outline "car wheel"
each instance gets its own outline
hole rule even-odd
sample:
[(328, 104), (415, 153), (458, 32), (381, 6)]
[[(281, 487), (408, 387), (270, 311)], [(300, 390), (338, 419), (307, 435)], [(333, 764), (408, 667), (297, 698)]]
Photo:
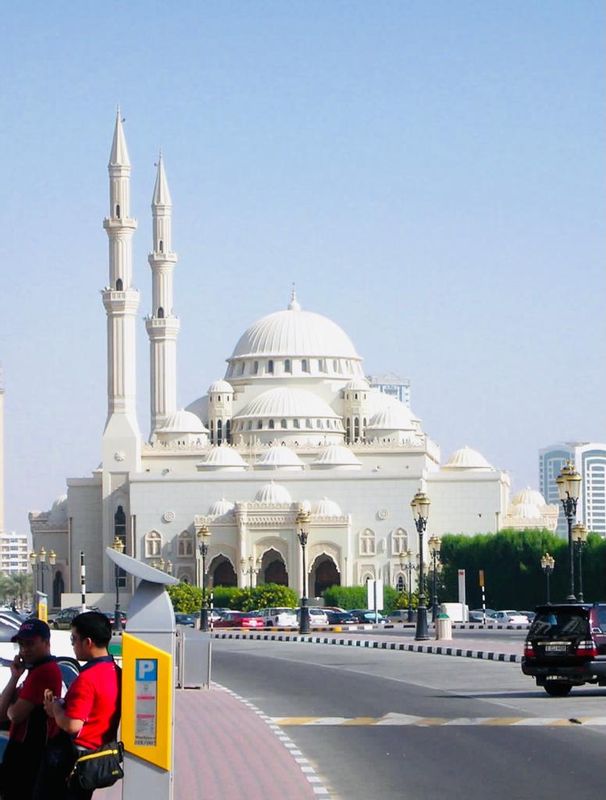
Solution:
[(572, 688), (572, 684), (562, 681), (546, 681), (544, 688), (548, 695), (554, 697), (563, 697), (568, 695)]

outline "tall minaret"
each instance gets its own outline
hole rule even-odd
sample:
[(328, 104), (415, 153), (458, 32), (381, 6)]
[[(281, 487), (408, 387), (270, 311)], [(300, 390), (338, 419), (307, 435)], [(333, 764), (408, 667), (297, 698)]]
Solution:
[(119, 109), (118, 110), (108, 168), (110, 183), (110, 212), (103, 224), (109, 239), (109, 284), (102, 292), (103, 303), (107, 314), (107, 379), (108, 413), (103, 439), (103, 468), (124, 471), (138, 469), (140, 460), (140, 435), (136, 413), (136, 355), (135, 351), (136, 329), (135, 325), (140, 293), (132, 286), (132, 237), (138, 223), (130, 217), (130, 177), (131, 167)]
[(153, 234), (153, 248), (148, 258), (152, 273), (152, 311), (150, 316), (146, 318), (146, 327), (150, 341), (150, 367), (151, 437), (160, 428), (169, 416), (177, 410), (176, 401), (176, 343), (180, 322), (173, 312), (173, 272), (178, 257), (172, 250), (172, 202), (165, 173), (162, 154), (160, 153), (152, 202)]
[(0, 367), (0, 533), (4, 532), (4, 518), (5, 506), (4, 483), (4, 384), (2, 367)]

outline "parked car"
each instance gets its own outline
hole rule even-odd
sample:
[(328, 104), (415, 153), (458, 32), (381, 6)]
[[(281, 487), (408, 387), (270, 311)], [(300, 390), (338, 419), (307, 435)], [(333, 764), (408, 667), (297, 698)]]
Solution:
[(387, 620), (390, 622), (399, 622), (404, 623), (409, 621), (408, 618), (409, 616), (408, 609), (395, 609), (387, 615)]
[(257, 612), (248, 612), (230, 611), (224, 613), (218, 620), (214, 622), (214, 628), (235, 627), (253, 629), (260, 629), (266, 626), (263, 617)]
[[(114, 623), (115, 613), (114, 610), (110, 611), (106, 611), (102, 612), (109, 620), (113, 628)], [(127, 616), (125, 612), (120, 611), (120, 623), (122, 628), (126, 627), (127, 620)]]
[(260, 610), (259, 613), (264, 619), (265, 625), (269, 627), (297, 627), (298, 623), (297, 615), (295, 609), (283, 607), (274, 607)]
[(537, 686), (543, 687), (549, 696), (567, 696), (573, 687), (589, 683), (606, 686), (606, 603), (584, 604), (570, 603), (560, 605), (545, 605), (537, 607), (535, 618), (527, 634), (521, 668), (524, 674), (535, 678)]
[(474, 609), (469, 611), (469, 622), (478, 623), (483, 623), (485, 619), (487, 623), (494, 621), (494, 616), (497, 612), (493, 609), (486, 608), (485, 610), (479, 609)]
[(387, 618), (380, 613), (373, 610), (365, 609), (354, 609), (350, 611), (358, 623), (371, 624), (384, 624), (388, 622)]
[(531, 623), (534, 619), (535, 615), (535, 611), (521, 610), (518, 613), (527, 617), (528, 623)]
[(179, 612), (175, 612), (175, 621), (177, 625), (181, 625), (187, 627), (197, 627), (197, 622), (196, 617), (192, 614), (183, 613)]
[[(71, 623), (78, 614), (82, 613), (82, 606), (73, 606), (71, 607), (67, 607), (49, 617), (48, 622), (49, 627), (56, 629), (69, 630), (71, 627)], [(98, 607), (86, 607), (83, 611), (93, 611), (103, 613)]]
[(515, 610), (499, 610), (495, 612), (494, 619), (498, 624), (509, 625), (528, 624), (528, 618), (522, 614)]
[(325, 609), (325, 613), (329, 624), (330, 625), (356, 624), (357, 621), (354, 615), (349, 611), (337, 611), (330, 609)]
[(326, 612), (324, 608), (316, 607), (309, 607), (310, 623), (313, 626), (324, 626), (328, 625), (328, 618)]

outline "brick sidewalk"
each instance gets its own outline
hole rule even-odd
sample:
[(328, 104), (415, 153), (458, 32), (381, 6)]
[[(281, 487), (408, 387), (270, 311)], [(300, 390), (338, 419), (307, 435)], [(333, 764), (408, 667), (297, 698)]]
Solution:
[[(314, 771), (286, 735), (279, 733), (280, 739), (266, 721), (249, 706), (226, 690), (215, 686), (208, 690), (176, 690), (175, 775), (174, 797), (178, 800), (227, 800), (244, 797), (248, 800), (309, 800), (315, 797), (327, 795)], [(122, 787), (120, 782), (109, 789), (97, 791), (94, 796), (100, 800), (121, 800)]]

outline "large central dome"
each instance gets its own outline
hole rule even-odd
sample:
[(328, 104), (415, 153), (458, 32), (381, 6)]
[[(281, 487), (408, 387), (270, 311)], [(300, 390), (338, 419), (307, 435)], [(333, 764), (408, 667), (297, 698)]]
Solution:
[(231, 359), (251, 357), (314, 357), (360, 359), (353, 344), (347, 335), (336, 323), (317, 313), (302, 310), (293, 296), (287, 310), (275, 312), (262, 318), (249, 327), (240, 338), (232, 354)]

